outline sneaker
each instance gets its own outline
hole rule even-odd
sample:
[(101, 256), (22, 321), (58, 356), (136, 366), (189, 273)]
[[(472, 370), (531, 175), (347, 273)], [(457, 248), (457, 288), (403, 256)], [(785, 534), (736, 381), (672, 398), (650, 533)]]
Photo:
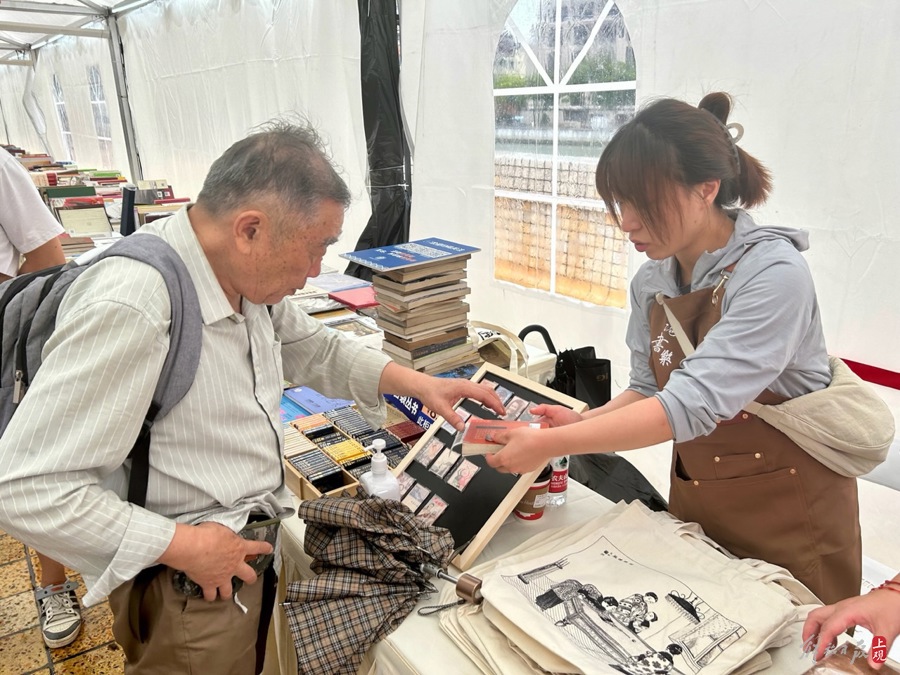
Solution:
[(82, 618), (79, 604), (75, 591), (77, 583), (68, 580), (64, 583), (35, 589), (35, 595), (39, 608), (41, 629), (45, 643), (50, 649), (63, 647), (72, 643), (77, 637), (82, 625)]

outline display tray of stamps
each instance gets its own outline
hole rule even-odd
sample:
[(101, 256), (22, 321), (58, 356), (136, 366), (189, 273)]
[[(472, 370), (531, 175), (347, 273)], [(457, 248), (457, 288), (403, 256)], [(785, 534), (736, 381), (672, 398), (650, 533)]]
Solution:
[(376, 438), (385, 441), (385, 454), (391, 467), (397, 467), (409, 452), (409, 446), (387, 430), (372, 428), (352, 405), (342, 408), (293, 420), (284, 425), (284, 468), (286, 486), (302, 499), (313, 499), (323, 496), (355, 496), (359, 486), (358, 477), (370, 468), (371, 454), (368, 449)]
[[(439, 416), (394, 470), (400, 484), (401, 501), (426, 524), (446, 528), (451, 532), (458, 554), (452, 563), (462, 570), (468, 569), (521, 499), (544, 467), (523, 475), (500, 473), (489, 466), (483, 455), (462, 455), (463, 432), (458, 431)], [(587, 409), (587, 404), (486, 362), (471, 378), (474, 382), (487, 383), (493, 386), (506, 407), (505, 420), (533, 421), (535, 417), (528, 411), (538, 404), (554, 404), (566, 406), (580, 413)], [(474, 400), (464, 399), (457, 406), (457, 411), (466, 422), (471, 418), (499, 419), (495, 413)]]

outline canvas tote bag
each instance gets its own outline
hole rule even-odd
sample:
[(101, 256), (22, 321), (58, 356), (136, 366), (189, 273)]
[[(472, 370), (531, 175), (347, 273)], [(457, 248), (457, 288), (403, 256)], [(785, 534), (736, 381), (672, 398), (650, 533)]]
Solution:
[[(752, 401), (743, 408), (782, 432), (813, 457), (833, 471), (847, 477), (857, 477), (868, 473), (884, 461), (895, 436), (895, 422), (889, 407), (867, 383), (860, 378), (839, 358), (830, 356), (829, 363), (833, 379), (826, 388), (798, 397), (777, 405), (764, 405)], [(690, 356), (695, 350), (688, 337), (661, 294), (657, 294), (657, 302), (663, 306), (668, 320), (685, 355)]]
[[(484, 579), (482, 607), (464, 606), (442, 615), (441, 626), (454, 640), (468, 643), (464, 651), (480, 653), (475, 661), (485, 673), (602, 673), (645, 672), (655, 660), (670, 661), (678, 671), (704, 674), (756, 672), (772, 663), (765, 650), (788, 643), (791, 626), (817, 601), (811, 592), (781, 568), (762, 561), (734, 559), (704, 535), (697, 524), (682, 522), (665, 513), (655, 513), (640, 504), (619, 504), (601, 517), (539, 535), (502, 558), (469, 570)], [(452, 599), (453, 589), (444, 589), (448, 599)]]

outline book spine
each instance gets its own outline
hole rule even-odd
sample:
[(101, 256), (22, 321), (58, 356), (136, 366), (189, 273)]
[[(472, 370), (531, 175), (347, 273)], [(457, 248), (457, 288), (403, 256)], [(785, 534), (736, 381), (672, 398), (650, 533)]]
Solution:
[(468, 339), (467, 335), (443, 342), (425, 346), (414, 349), (409, 352), (410, 358), (414, 360), (438, 352), (457, 346), (465, 344)]

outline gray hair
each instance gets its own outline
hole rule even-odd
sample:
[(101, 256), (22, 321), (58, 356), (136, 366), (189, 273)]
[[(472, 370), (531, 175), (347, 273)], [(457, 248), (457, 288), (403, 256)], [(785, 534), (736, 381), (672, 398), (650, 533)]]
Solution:
[(279, 203), (279, 209), (284, 212), (298, 212), (305, 215), (311, 214), (322, 201), (330, 200), (348, 207), (351, 200), (350, 191), (335, 167), (318, 132), (307, 122), (295, 124), (282, 120), (272, 120), (254, 129), (248, 137), (233, 144), (212, 164), (197, 199), (198, 204), (216, 217), (227, 213), (258, 197), (274, 197)]

